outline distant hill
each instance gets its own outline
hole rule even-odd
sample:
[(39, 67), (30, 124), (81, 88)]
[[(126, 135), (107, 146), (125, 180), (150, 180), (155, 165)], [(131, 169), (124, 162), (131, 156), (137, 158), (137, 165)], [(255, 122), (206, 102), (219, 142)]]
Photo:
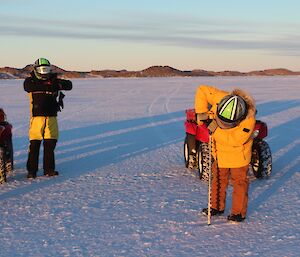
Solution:
[[(0, 68), (0, 79), (23, 79), (29, 76), (30, 72), (32, 72), (33, 68), (33, 66), (32, 65), (28, 65), (21, 69), (6, 67)], [(68, 71), (67, 71), (54, 65), (52, 65), (52, 68), (53, 72), (57, 73), (61, 76), (65, 78), (85, 78), (90, 77), (89, 72)]]
[(257, 76), (261, 75), (266, 76), (283, 75), (299, 75), (300, 73), (300, 72), (294, 72), (287, 69), (280, 68), (282, 69), (271, 69), (259, 71), (252, 71), (248, 73), (248, 75), (252, 75)]
[[(89, 72), (69, 71), (63, 69), (59, 67), (53, 65), (53, 72), (58, 73), (61, 77), (68, 78), (89, 78), (100, 77), (104, 78), (121, 77), (185, 77), (208, 76), (281, 76), (300, 75), (300, 72), (297, 72), (286, 69), (280, 68), (276, 69), (272, 69), (260, 70), (248, 72), (230, 71), (219, 71), (219, 72), (197, 69), (189, 71), (182, 71), (169, 66), (152, 66), (146, 69), (139, 71), (115, 70), (93, 70)], [(33, 69), (32, 65), (28, 65), (23, 68), (19, 69), (18, 68), (6, 67), (0, 68), (0, 79), (22, 79), (26, 78)]]

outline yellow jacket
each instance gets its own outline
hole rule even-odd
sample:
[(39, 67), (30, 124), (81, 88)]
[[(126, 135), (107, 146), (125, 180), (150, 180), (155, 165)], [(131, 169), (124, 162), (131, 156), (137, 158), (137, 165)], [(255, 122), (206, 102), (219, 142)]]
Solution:
[[(245, 166), (249, 164), (251, 160), (251, 152), (253, 140), (251, 137), (255, 124), (255, 114), (256, 112), (254, 100), (247, 94), (241, 90), (236, 89), (230, 94), (235, 94), (241, 96), (246, 101), (248, 108), (248, 113), (245, 119), (240, 122), (236, 127), (228, 129), (222, 129), (218, 127), (212, 135), (213, 143), (213, 157), (217, 160), (219, 168), (237, 168)], [(223, 97), (231, 93), (223, 91), (211, 86), (202, 85), (197, 88), (195, 99), (195, 109), (196, 113), (204, 113), (209, 110), (212, 111), (215, 117), (217, 106)]]

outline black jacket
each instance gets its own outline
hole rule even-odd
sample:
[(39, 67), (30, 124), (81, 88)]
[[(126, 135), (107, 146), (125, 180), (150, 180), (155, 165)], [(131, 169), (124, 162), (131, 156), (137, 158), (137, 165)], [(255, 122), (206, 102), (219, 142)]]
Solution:
[(45, 80), (41, 80), (37, 78), (33, 71), (30, 77), (26, 78), (24, 82), (24, 90), (30, 94), (31, 114), (33, 116), (57, 116), (58, 104), (56, 99), (58, 95), (58, 91), (63, 90), (72, 90), (72, 83), (70, 80), (66, 80), (57, 78), (57, 74), (51, 74), (49, 79)]

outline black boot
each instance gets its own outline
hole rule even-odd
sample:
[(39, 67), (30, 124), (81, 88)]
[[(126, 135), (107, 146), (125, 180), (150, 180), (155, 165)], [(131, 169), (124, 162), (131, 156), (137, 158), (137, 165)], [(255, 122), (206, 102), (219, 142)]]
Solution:
[[(220, 215), (224, 213), (224, 210), (220, 211), (216, 209), (212, 208), (211, 209), (211, 216), (213, 216)], [(202, 214), (207, 215), (208, 215), (208, 208), (204, 208), (203, 210), (202, 208)]]
[(48, 177), (53, 176), (58, 176), (59, 174), (59, 172), (58, 171), (50, 170), (48, 171), (44, 171), (44, 175), (46, 176), (50, 176)]
[(36, 172), (28, 172), (27, 177), (29, 179), (35, 179), (37, 177)]
[(245, 220), (245, 219), (246, 218), (241, 216), (243, 215), (239, 214), (234, 215), (236, 214), (232, 214), (227, 217), (228, 221), (237, 222), (241, 222)]

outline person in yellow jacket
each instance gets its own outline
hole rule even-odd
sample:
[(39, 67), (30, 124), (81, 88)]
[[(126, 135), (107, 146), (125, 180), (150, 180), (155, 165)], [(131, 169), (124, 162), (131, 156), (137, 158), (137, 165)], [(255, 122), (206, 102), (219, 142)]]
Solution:
[(30, 118), (29, 137), (30, 143), (27, 164), (27, 169), (28, 173), (27, 178), (32, 179), (36, 178), (38, 169), (39, 155), (41, 142), (43, 141), (44, 150), (43, 167), (45, 176), (55, 176), (59, 175), (59, 172), (55, 170), (55, 160), (54, 151), (59, 135), (57, 117), (57, 113), (62, 107), (63, 109), (62, 99), (64, 95), (59, 91), (64, 90), (72, 90), (72, 83), (71, 81), (58, 78), (56, 73), (52, 73), (51, 64), (46, 58), (38, 58), (34, 64), (34, 68), (29, 77), (26, 78), (24, 82), (24, 90), (28, 92), (30, 103)]
[[(248, 191), (249, 183), (247, 175), (251, 158), (251, 152), (253, 140), (252, 135), (255, 124), (255, 117), (256, 111), (255, 102), (251, 96), (245, 92), (239, 89), (235, 89), (230, 93), (211, 86), (202, 85), (197, 89), (195, 97), (195, 111), (197, 115), (197, 121), (200, 123), (207, 118), (207, 112), (210, 110), (213, 114), (213, 118), (208, 127), (210, 131), (213, 143), (212, 148), (213, 161), (212, 170), (213, 175), (211, 197), (211, 215), (219, 215), (224, 213), (226, 200), (226, 192), (230, 175), (233, 188), (231, 213), (228, 217), (229, 221), (241, 222), (246, 218), (248, 199)], [(205, 207), (202, 212), (207, 215), (208, 211)]]

